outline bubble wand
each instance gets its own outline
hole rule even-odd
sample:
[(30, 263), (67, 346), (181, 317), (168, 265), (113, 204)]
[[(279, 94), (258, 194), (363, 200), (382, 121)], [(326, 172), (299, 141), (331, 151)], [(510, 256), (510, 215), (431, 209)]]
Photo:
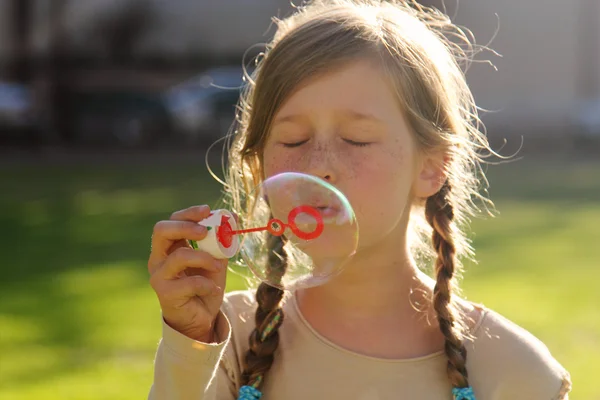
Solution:
[[(226, 210), (218, 210), (211, 213), (208, 219), (199, 223), (205, 226), (209, 232), (205, 240), (197, 242), (195, 241), (189, 241), (192, 248), (207, 251), (216, 258), (229, 258), (236, 254), (239, 248), (239, 242), (234, 240), (234, 236), (243, 234), (263, 231), (267, 231), (274, 236), (282, 236), (286, 228), (290, 228), (294, 235), (303, 240), (310, 240), (318, 238), (322, 234), (324, 227), (323, 218), (317, 208), (307, 205), (302, 205), (292, 209), (288, 215), (288, 219), (287, 224), (276, 218), (271, 219), (266, 226), (246, 229), (235, 229), (231, 221), (235, 224), (235, 220), (231, 214)], [(310, 232), (306, 232), (299, 228), (296, 223), (296, 218), (301, 214), (307, 214), (313, 217), (316, 222), (316, 226), (314, 230)], [(216, 231), (212, 234), (209, 233), (214, 229)], [(234, 251), (227, 251), (227, 249), (234, 249)], [(215, 225), (216, 221), (220, 225)]]

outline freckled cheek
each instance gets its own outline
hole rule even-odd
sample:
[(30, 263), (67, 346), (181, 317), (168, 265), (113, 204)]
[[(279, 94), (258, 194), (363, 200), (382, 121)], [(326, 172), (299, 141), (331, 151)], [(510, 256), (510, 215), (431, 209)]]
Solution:
[(353, 163), (347, 163), (348, 179), (349, 183), (347, 196), (356, 209), (357, 214), (386, 214), (391, 209), (402, 207), (402, 201), (410, 187), (409, 169), (403, 165), (401, 157), (382, 154), (377, 157), (373, 157), (366, 160), (357, 160)]
[(299, 160), (294, 155), (288, 154), (284, 155), (280, 153), (274, 152), (265, 153), (264, 161), (264, 167), (265, 175), (269, 177), (283, 172), (296, 171), (299, 169)]
[(398, 166), (396, 161), (392, 158), (385, 155), (377, 154), (379, 155), (365, 155), (362, 157), (351, 157), (345, 158), (344, 167), (348, 179), (354, 181), (358, 186), (365, 187), (378, 187), (385, 186), (397, 173)]
[(374, 197), (378, 197), (383, 195), (386, 189), (385, 183), (387, 179), (384, 177), (388, 173), (382, 167), (378, 161), (373, 159), (366, 160), (354, 159), (349, 159), (345, 164), (343, 168), (343, 185), (346, 190), (346, 194), (353, 205), (357, 210), (354, 211), (362, 212), (373, 204)]

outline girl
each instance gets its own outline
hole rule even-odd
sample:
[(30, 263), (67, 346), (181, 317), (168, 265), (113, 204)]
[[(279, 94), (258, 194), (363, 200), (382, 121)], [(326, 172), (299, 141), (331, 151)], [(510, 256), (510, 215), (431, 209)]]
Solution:
[[(223, 294), (227, 263), (190, 248), (185, 240), (203, 240), (207, 231), (196, 223), (210, 215), (206, 205), (175, 212), (169, 220), (156, 223), (148, 266), (151, 285), (157, 294), (163, 313), (163, 337), (158, 349), (150, 399), (325, 399), (566, 399), (571, 385), (569, 375), (535, 337), (491, 310), (458, 297), (455, 279), (460, 270), (459, 259), (471, 250), (462, 229), (475, 208), (473, 203), (480, 181), (481, 150), (491, 151), (484, 136), (478, 131), (476, 108), (458, 63), (469, 55), (456, 44), (467, 37), (441, 13), (409, 1), (314, 1), (298, 9), (294, 15), (278, 22), (278, 31), (260, 61), (240, 105), (240, 125), (230, 149), (228, 183), (229, 207), (245, 218), (239, 194), (275, 174), (295, 170), (322, 178), (343, 192), (354, 207), (360, 227), (360, 248), (341, 274), (323, 286), (287, 292), (263, 283), (255, 290)], [(420, 270), (428, 253), (434, 257), (434, 279)], [(270, 245), (281, 252), (282, 241), (274, 239)]]

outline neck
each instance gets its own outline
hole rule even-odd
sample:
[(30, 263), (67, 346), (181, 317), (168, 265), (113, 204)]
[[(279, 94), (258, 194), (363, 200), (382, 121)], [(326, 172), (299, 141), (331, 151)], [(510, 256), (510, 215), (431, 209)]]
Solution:
[(311, 308), (315, 307), (325, 314), (364, 319), (393, 314), (403, 319), (414, 316), (416, 308), (427, 309), (433, 286), (433, 281), (418, 269), (409, 252), (404, 227), (398, 227), (397, 231), (403, 233), (389, 235), (375, 246), (359, 251), (345, 267), (343, 272), (324, 285), (299, 291), (298, 298), (303, 308)]

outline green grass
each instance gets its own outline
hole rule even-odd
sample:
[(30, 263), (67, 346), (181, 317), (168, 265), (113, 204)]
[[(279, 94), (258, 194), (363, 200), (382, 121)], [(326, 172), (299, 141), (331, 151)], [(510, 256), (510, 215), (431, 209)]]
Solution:
[[(159, 162), (153, 165), (4, 165), (0, 170), (3, 191), (0, 197), (0, 255), (0, 398), (8, 400), (41, 399), (123, 399), (146, 398), (152, 379), (152, 363), (160, 332), (160, 308), (148, 283), (146, 262), (153, 223), (167, 217), (174, 210), (198, 203), (215, 204), (220, 187), (206, 176), (202, 164)], [(474, 222), (478, 265), (469, 265), (462, 285), (468, 298), (495, 309), (540, 337), (574, 377), (574, 399), (600, 399), (594, 368), (600, 358), (600, 292), (595, 284), (600, 280), (598, 240), (600, 220), (600, 163), (567, 161), (523, 162), (490, 168), (491, 192), (501, 216)], [(242, 288), (242, 278), (230, 273), (227, 289)], [(198, 177), (186, 176), (197, 169)]]

